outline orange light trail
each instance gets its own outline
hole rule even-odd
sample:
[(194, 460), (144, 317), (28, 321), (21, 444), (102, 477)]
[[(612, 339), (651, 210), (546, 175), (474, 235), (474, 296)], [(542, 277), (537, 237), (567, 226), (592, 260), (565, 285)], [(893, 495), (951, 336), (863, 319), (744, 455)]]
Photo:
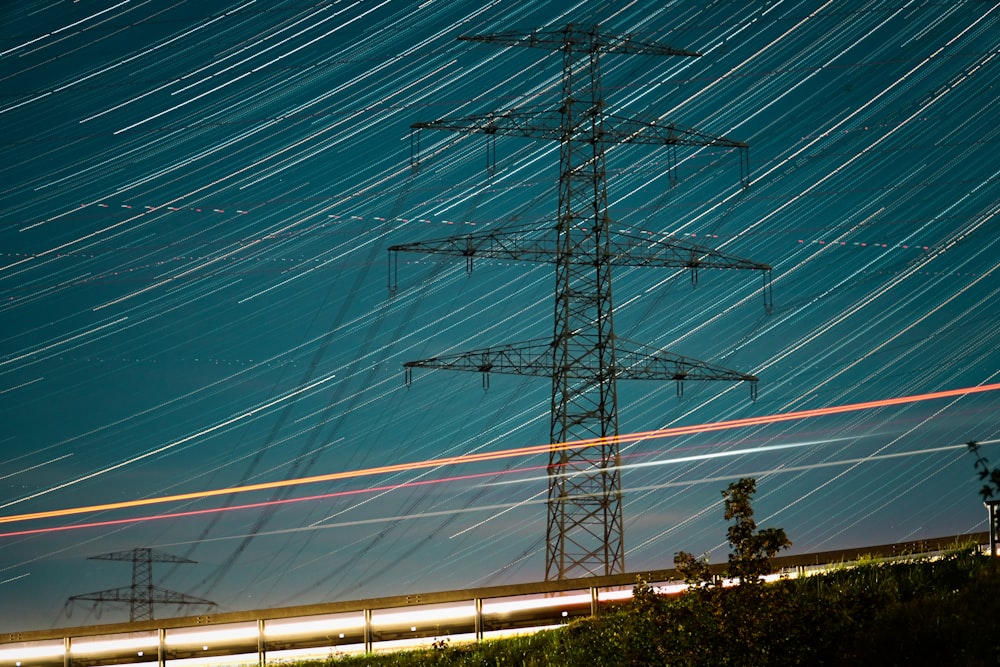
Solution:
[[(233, 494), (275, 489), (293, 486), (418, 470), (442, 466), (459, 465), (597, 446), (614, 442), (633, 442), (641, 440), (711, 432), (750, 426), (764, 425), (954, 397), (1000, 390), (1000, 383), (970, 387), (807, 410), (663, 429), (559, 443), (536, 445), (495, 451), (453, 456), (284, 480), (150, 498), (6, 516), (0, 517), (0, 524), (69, 516), (87, 513), (140, 507), (171, 502), (180, 502)], [(220, 510), (201, 510), (205, 512)]]
[(0, 533), (0, 538), (13, 537), (56, 532), (86, 528), (103, 527), (156, 520), (190, 517), (207, 514), (266, 507), (369, 493), (375, 493), (442, 483), (461, 481), (521, 472), (541, 470), (547, 466), (531, 466), (511, 470), (476, 473), (431, 480), (424, 480), (360, 489), (355, 489), (301, 497), (236, 505), (219, 508), (210, 508), (136, 517), (125, 518), (22, 530)]

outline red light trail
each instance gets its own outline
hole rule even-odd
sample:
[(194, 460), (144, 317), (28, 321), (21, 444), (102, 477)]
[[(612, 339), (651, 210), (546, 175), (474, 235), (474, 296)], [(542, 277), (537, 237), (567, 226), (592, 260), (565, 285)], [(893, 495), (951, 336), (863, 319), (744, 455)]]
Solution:
[[(579, 449), (607, 443), (616, 438), (606, 437), (454, 456), (284, 480), (150, 498), (5, 516), (0, 517), (0, 524), (69, 516), (87, 513), (141, 507), (163, 503), (188, 501), (218, 496), (393, 473), (535, 455), (567, 449)], [(633, 442), (646, 439), (671, 437), (777, 423), (988, 392), (1000, 390), (1000, 383), (984, 385), (814, 409), (617, 435), (617, 442)], [(284, 503), (296, 502), (464, 479), (498, 474), (494, 472), (384, 486), (373, 489), (354, 490), (279, 501), (262, 502), (223, 508), (213, 508), (145, 517), (114, 520), (3, 533), (1, 537), (128, 523), (151, 519), (182, 517), (238, 509), (246, 509)]]

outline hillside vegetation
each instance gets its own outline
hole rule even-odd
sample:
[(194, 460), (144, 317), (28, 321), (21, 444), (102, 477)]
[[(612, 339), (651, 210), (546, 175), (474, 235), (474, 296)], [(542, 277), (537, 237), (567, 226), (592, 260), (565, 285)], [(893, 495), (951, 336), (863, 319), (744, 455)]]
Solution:
[[(940, 557), (858, 562), (819, 574), (764, 583), (764, 577), (772, 571), (770, 559), (792, 543), (781, 528), (757, 529), (751, 502), (757, 481), (744, 477), (723, 491), (731, 552), (724, 573), (735, 585), (723, 586), (705, 560), (682, 551), (674, 555), (675, 565), (689, 586), (681, 595), (662, 596), (642, 580), (636, 584), (631, 603), (609, 613), (569, 623), (563, 628), (510, 639), (453, 646), (442, 640), (429, 650), (330, 659), (337, 667), (354, 665), (599, 666), (785, 666), (912, 665), (957, 666), (1000, 665), (1000, 559), (982, 553), (975, 545), (958, 546)], [(985, 499), (992, 497), (991, 482), (1000, 490), (1000, 472), (992, 471), (974, 442), (968, 445), (976, 457)]]
[(633, 601), (614, 612), (569, 623), (565, 627), (516, 638), (461, 645), (442, 644), (435, 649), (330, 659), (332, 665), (413, 666), (434, 665), (525, 666), (772, 665), (1000, 665), (1000, 563), (969, 545), (935, 559), (923, 558), (890, 562), (863, 562), (821, 574), (760, 585), (724, 587), (696, 585), (680, 595), (661, 596), (642, 582), (636, 585)]

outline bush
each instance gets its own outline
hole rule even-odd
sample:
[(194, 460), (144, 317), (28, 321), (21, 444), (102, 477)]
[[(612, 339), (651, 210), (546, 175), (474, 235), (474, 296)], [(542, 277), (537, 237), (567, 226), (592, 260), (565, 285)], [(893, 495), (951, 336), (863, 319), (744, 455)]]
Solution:
[(1000, 562), (967, 546), (937, 559), (924, 558), (891, 562), (869, 561), (812, 576), (744, 587), (697, 587), (670, 597), (662, 596), (642, 581), (637, 584), (631, 605), (598, 617), (576, 620), (563, 628), (515, 638), (402, 653), (332, 659), (327, 665), (413, 666), (418, 665), (500, 667), (671, 665), (681, 667), (719, 666), (856, 665), (1000, 665), (1000, 636), (995, 631), (1000, 614)]

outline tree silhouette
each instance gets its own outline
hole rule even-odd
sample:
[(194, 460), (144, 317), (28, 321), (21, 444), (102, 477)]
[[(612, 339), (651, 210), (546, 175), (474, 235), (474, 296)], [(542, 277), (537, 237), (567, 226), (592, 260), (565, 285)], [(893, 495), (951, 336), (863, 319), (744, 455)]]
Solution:
[(996, 468), (990, 468), (988, 460), (981, 452), (981, 448), (978, 442), (974, 441), (970, 441), (966, 443), (969, 450), (976, 458), (975, 465), (979, 479), (985, 483), (980, 489), (980, 494), (983, 498), (984, 502), (991, 500), (995, 492), (1000, 492), (1000, 469)]
[(729, 556), (728, 576), (739, 579), (740, 584), (756, 584), (773, 571), (770, 559), (783, 549), (789, 548), (792, 543), (788, 538), (784, 530), (779, 528), (768, 528), (757, 530), (751, 499), (756, 490), (756, 482), (754, 478), (743, 478), (728, 487), (723, 493), (725, 500), (725, 519), (733, 522), (728, 529), (727, 534), (732, 550)]
[[(757, 529), (751, 499), (756, 490), (756, 480), (752, 478), (743, 478), (730, 484), (722, 493), (725, 500), (725, 519), (732, 522), (727, 531), (727, 536), (731, 549), (728, 562), (727, 576), (738, 579), (740, 585), (754, 585), (761, 582), (763, 577), (773, 571), (770, 559), (783, 549), (789, 548), (792, 544), (783, 529), (775, 528)], [(698, 557), (681, 550), (674, 557), (675, 568), (684, 576), (686, 584), (692, 587), (703, 587), (713, 584), (706, 555)]]

